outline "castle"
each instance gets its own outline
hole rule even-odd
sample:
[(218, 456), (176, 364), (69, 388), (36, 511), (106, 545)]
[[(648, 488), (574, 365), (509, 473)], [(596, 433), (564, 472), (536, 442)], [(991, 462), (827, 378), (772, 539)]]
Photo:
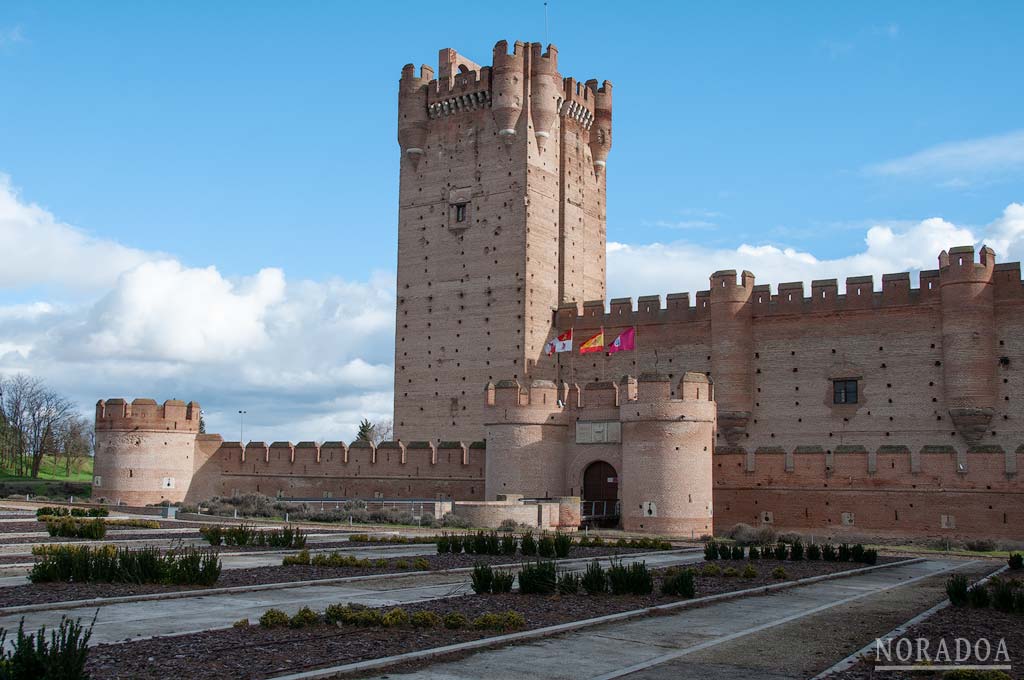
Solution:
[[(491, 66), (481, 66), (449, 49), (441, 50), (438, 68), (405, 66), (398, 85), (398, 141), (401, 148), (394, 390), (396, 442), (231, 443), (197, 431), (198, 404), (111, 400), (97, 404), (96, 495), (135, 504), (254, 492), (300, 498), (452, 498), (464, 500), (583, 497), (585, 514), (614, 506), (625, 529), (697, 535), (743, 522), (814, 531), (1021, 538), (1023, 485), (1017, 479), (1018, 457), (1024, 453), (1018, 366), (1024, 359), (1024, 294), (1019, 263), (997, 264), (990, 248), (954, 247), (938, 255), (938, 270), (922, 271), (915, 289), (908, 273), (884, 274), (879, 292), (870, 276), (833, 280), (813, 281), (809, 297), (802, 283), (756, 285), (752, 272), (715, 271), (707, 291), (605, 301), (605, 192), (611, 136), (612, 84), (561, 77), (554, 46), (498, 42)], [(635, 350), (580, 355), (579, 342), (603, 331), (606, 341), (632, 328)], [(545, 344), (572, 331), (571, 353), (546, 354)]]

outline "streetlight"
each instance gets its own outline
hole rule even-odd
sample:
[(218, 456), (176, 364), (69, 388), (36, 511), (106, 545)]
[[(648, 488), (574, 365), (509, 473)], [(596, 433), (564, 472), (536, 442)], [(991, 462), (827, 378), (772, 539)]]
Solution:
[(240, 443), (244, 442), (244, 415), (248, 412), (244, 410), (239, 410), (238, 413), (240, 417), (240, 440), (239, 438)]

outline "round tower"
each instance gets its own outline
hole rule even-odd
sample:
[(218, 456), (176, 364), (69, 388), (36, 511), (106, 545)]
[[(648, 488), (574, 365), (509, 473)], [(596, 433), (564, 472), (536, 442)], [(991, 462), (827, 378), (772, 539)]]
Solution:
[(197, 403), (168, 400), (162, 406), (152, 399), (136, 399), (129, 404), (123, 399), (99, 400), (96, 407), (93, 498), (105, 498), (108, 502), (137, 506), (184, 500), (193, 476), (201, 409)]
[(562, 80), (557, 68), (557, 48), (553, 45), (549, 45), (547, 51), (542, 54), (542, 45), (538, 43), (531, 43), (531, 116), (534, 130), (539, 146), (543, 147), (545, 142), (549, 138), (558, 114), (562, 98), (561, 86)]
[(567, 428), (562, 416), (559, 390), (555, 383), (547, 380), (534, 380), (526, 391), (517, 380), (504, 380), (487, 386), (487, 405), (485, 417), (486, 443), (485, 486), (487, 500), (495, 500), (499, 494), (520, 494), (528, 498), (546, 498), (564, 495), (563, 453)]
[(424, 153), (428, 129), (427, 95), (429, 82), (433, 79), (433, 70), (427, 65), (421, 66), (421, 75), (416, 77), (414, 64), (406, 64), (403, 68), (399, 88), (398, 117), (398, 141), (405, 156), (416, 166)]
[(710, 276), (711, 374), (715, 380), (719, 431), (730, 445), (739, 445), (744, 437), (752, 410), (754, 390), (752, 360), (754, 354), (752, 328), (752, 296), (755, 278), (751, 272), (743, 271), (738, 284), (736, 270), (717, 271)]
[(645, 374), (638, 379), (636, 400), (623, 402), (619, 408), (622, 427), (621, 518), (624, 530), (693, 536), (713, 533), (712, 504), (712, 453), (716, 406), (711, 382), (703, 373), (686, 373), (679, 384), (680, 399), (671, 399), (671, 382), (665, 375)]
[(953, 248), (939, 255), (939, 277), (942, 317), (942, 356), (944, 397), (951, 417), (961, 435), (969, 442), (975, 442), (985, 434), (993, 415), (995, 403), (996, 342), (993, 281), (995, 254), (991, 248), (983, 246), (980, 253), (980, 262), (975, 262), (973, 246)]
[(520, 41), (515, 41), (513, 54), (508, 55), (508, 42), (503, 40), (496, 43), (493, 52), (492, 81), (492, 113), (500, 136), (508, 141), (515, 137), (522, 111), (525, 74), (524, 69), (524, 44)]
[(594, 99), (594, 121), (590, 130), (589, 146), (592, 154), (595, 172), (599, 176), (605, 168), (612, 143), (612, 85), (609, 81), (605, 80), (599, 89), (596, 80), (587, 81), (587, 86), (592, 92)]

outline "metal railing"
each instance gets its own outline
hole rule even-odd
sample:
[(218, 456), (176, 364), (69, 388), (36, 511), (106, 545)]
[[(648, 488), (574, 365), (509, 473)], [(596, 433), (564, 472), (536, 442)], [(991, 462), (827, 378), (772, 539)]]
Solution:
[(613, 518), (620, 516), (620, 502), (617, 500), (595, 500), (589, 501), (585, 500), (581, 502), (581, 511), (582, 519), (586, 520), (591, 519)]

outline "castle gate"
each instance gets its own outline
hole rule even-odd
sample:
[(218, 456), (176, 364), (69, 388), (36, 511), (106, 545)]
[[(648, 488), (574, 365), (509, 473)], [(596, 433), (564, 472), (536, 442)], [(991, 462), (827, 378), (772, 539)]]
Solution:
[(583, 519), (596, 521), (617, 519), (619, 514), (618, 505), (618, 489), (619, 483), (618, 474), (612, 465), (604, 461), (599, 460), (591, 463), (585, 468), (583, 475), (582, 498), (582, 511)]

